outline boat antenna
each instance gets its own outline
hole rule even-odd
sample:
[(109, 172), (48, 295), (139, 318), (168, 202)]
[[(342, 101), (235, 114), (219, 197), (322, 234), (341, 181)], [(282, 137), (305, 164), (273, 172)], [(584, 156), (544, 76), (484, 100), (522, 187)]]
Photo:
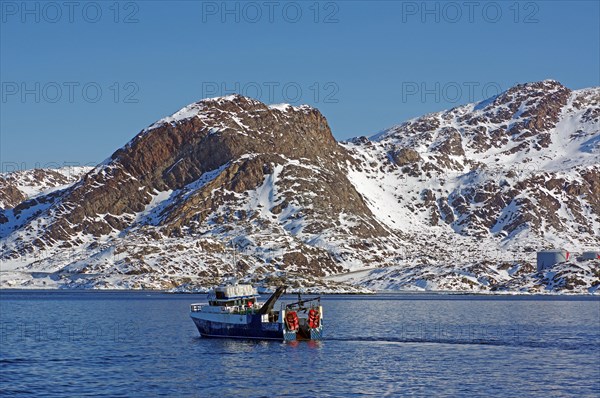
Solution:
[(232, 238), (231, 243), (231, 244), (233, 252), (232, 258), (233, 256), (234, 279), (234, 283), (237, 284), (238, 282), (238, 268), (236, 258), (236, 246), (234, 241)]

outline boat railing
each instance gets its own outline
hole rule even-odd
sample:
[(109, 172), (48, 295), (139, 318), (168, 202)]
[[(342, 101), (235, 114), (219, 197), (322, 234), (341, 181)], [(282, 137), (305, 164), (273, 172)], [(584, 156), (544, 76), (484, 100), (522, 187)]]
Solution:
[(237, 314), (252, 314), (256, 313), (261, 306), (257, 305), (250, 307), (245, 306), (241, 305), (243, 306), (236, 306), (232, 307), (232, 311), (230, 312)]
[[(236, 314), (253, 314), (257, 312), (263, 305), (256, 304), (252, 307), (242, 306), (244, 305), (238, 306), (232, 306), (220, 307), (222, 312)], [(205, 305), (199, 304), (190, 304), (190, 312), (202, 312), (202, 310)]]
[[(319, 308), (320, 304), (320, 297), (317, 297), (305, 300), (300, 300), (296, 302), (290, 304), (286, 304), (282, 303), (282, 309), (289, 310), (302, 310), (315, 308)], [(304, 305), (308, 304), (308, 306)]]

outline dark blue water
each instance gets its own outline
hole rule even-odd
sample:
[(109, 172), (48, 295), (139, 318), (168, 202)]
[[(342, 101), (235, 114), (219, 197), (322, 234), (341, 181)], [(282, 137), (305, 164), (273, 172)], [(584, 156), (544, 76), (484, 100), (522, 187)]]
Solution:
[(139, 292), (40, 292), (0, 291), (0, 396), (216, 396), (220, 397), (329, 396), (491, 396), (598, 397), (600, 393), (600, 300), (589, 297), (506, 297), (427, 295), (381, 295), (365, 297), (331, 296), (323, 298), (326, 340), (319, 342), (288, 343), (201, 339), (188, 315), (189, 303), (204, 301), (204, 295), (175, 295)]

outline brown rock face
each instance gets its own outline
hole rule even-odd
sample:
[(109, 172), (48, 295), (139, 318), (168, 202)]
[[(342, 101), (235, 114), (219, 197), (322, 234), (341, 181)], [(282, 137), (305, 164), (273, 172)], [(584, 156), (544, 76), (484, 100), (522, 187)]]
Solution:
[(462, 138), (459, 132), (454, 128), (445, 128), (440, 131), (438, 142), (434, 144), (433, 151), (444, 155), (461, 156), (466, 155), (462, 146)]
[(5, 209), (6, 208), (12, 208), (25, 200), (26, 198), (22, 192), (16, 187), (7, 182), (3, 177), (0, 181), (0, 197)]
[[(203, 117), (194, 117), (174, 123), (163, 123), (136, 136), (131, 143), (115, 152), (109, 164), (99, 167), (65, 197), (64, 201), (76, 204), (76, 208), (62, 215), (69, 224), (78, 224), (95, 234), (109, 233), (113, 226), (98, 226), (96, 221), (89, 223), (85, 221), (100, 214), (118, 215), (142, 211), (149, 202), (153, 191), (177, 190), (198, 179), (202, 174), (216, 169), (246, 154), (265, 153), (276, 153), (295, 158), (322, 158), (324, 162), (332, 163), (332, 158), (345, 157), (334, 139), (324, 117), (315, 109), (307, 108), (303, 110), (285, 112), (269, 109), (266, 105), (237, 95), (232, 101), (207, 100), (198, 104), (198, 111)], [(244, 181), (238, 180), (236, 187), (237, 191), (255, 188), (257, 183), (255, 175)], [(61, 233), (66, 227), (61, 224), (49, 230), (54, 238), (62, 239)]]
[(404, 166), (415, 163), (420, 162), (421, 158), (418, 153), (414, 150), (409, 148), (401, 148), (396, 150), (391, 153), (391, 157), (398, 166)]

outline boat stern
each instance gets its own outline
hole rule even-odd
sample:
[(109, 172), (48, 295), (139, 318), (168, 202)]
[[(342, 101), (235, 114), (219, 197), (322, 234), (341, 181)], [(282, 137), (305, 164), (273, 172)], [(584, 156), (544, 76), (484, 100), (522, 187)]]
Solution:
[(307, 317), (299, 317), (297, 312), (289, 310), (282, 311), (283, 323), (283, 341), (288, 342), (302, 340), (321, 340), (323, 337), (323, 311), (321, 306), (311, 307), (307, 314)]

